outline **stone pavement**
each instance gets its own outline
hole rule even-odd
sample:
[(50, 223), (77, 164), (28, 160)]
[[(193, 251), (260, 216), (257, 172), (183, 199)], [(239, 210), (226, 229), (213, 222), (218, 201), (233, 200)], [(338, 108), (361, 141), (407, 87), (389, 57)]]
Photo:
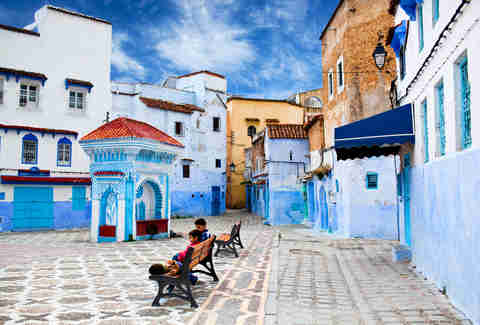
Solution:
[[(161, 240), (97, 244), (88, 242), (88, 231), (79, 231), (0, 234), (0, 324), (185, 324), (194, 320), (195, 310), (190, 308), (190, 304), (180, 299), (172, 298), (160, 307), (150, 307), (157, 289), (155, 283), (148, 280), (148, 268), (153, 263), (163, 262), (187, 246), (187, 242), (183, 239)], [(265, 274), (245, 277), (241, 272), (232, 271), (232, 266), (237, 265), (246, 270), (256, 271), (256, 267), (268, 268), (267, 262), (256, 262), (253, 252), (270, 253), (268, 246), (256, 248), (249, 250), (243, 250), (239, 259), (227, 255), (214, 259), (215, 267), (220, 279), (224, 279), (227, 274), (231, 274), (230, 278), (238, 278), (239, 290), (245, 289), (242, 285), (265, 279)], [(243, 213), (233, 212), (221, 217), (207, 217), (210, 231), (216, 233), (229, 232), (234, 221), (242, 220), (242, 240), (248, 245), (256, 242), (257, 235), (268, 229), (261, 223), (261, 218)], [(213, 292), (214, 288), (226, 282), (215, 283), (205, 276), (200, 275), (201, 284), (193, 287), (193, 291), (198, 303), (202, 305)], [(172, 229), (177, 232), (187, 232), (193, 228), (193, 219), (172, 220)], [(250, 316), (254, 314), (247, 307), (245, 315)], [(208, 303), (212, 305), (216, 300), (211, 298)]]
[(450, 304), (447, 298), (433, 285), (409, 268), (409, 264), (392, 264), (391, 259), (391, 249), (393, 242), (377, 240), (355, 239), (335, 239), (327, 234), (315, 235), (301, 226), (277, 227), (282, 237), (275, 239), (272, 254), (272, 271), (269, 283), (267, 303), (265, 309), (265, 325), (362, 324), (390, 325), (403, 324), (471, 324), (467, 319)]

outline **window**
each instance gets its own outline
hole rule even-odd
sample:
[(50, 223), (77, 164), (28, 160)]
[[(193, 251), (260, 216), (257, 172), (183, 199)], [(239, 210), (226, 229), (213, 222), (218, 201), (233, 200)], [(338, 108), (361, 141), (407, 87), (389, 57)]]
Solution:
[(32, 134), (28, 134), (23, 137), (22, 144), (22, 163), (25, 164), (37, 164), (38, 146), (38, 141), (36, 137)]
[(439, 18), (440, 13), (439, 8), (439, 4), (440, 6), (439, 0), (433, 0), (432, 7), (433, 25), (435, 25)]
[(339, 182), (337, 178), (335, 182), (336, 188), (336, 192), (339, 192), (340, 187), (339, 186)]
[(85, 105), (85, 97), (86, 97), (84, 92), (76, 91), (71, 90), (70, 92), (69, 90), (69, 108), (76, 109), (84, 109)]
[(292, 161), (293, 161), (293, 152), (291, 149), (289, 152), (289, 160)]
[(400, 76), (402, 80), (404, 79), (406, 72), (406, 65), (405, 52), (405, 48), (403, 45), (400, 50), (399, 58), (400, 68)]
[(175, 122), (175, 135), (179, 136), (183, 136), (184, 134), (183, 123), (181, 122)]
[(216, 164), (216, 168), (221, 168), (221, 159), (216, 159), (215, 166)]
[(200, 129), (201, 125), (201, 122), (199, 117), (196, 121), (196, 128), (199, 129)]
[(334, 90), (333, 89), (334, 85), (333, 84), (333, 72), (331, 69), (328, 73), (328, 91), (329, 97), (330, 99), (333, 95)]
[(57, 166), (71, 166), (71, 158), (72, 144), (70, 140), (64, 137), (58, 141), (57, 148)]
[(27, 106), (27, 104), (36, 105), (38, 104), (38, 86), (34, 85), (22, 84), (20, 86), (20, 93), (19, 104), (22, 108), (23, 107)]
[(424, 161), (425, 163), (429, 161), (429, 148), (428, 129), (428, 114), (427, 105), (427, 101), (426, 99), (421, 103), (423, 115), (423, 129), (424, 135), (423, 133), (424, 139), (424, 155), (425, 153)]
[(344, 87), (344, 76), (343, 61), (343, 57), (340, 57), (338, 61), (337, 62), (337, 84), (338, 90), (337, 88), (338, 93), (341, 93), (343, 91)]
[(84, 210), (86, 205), (86, 187), (82, 186), (73, 186), (72, 189), (72, 209), (75, 210)]
[(418, 21), (418, 31), (419, 45), (419, 49), (420, 53), (423, 49), (424, 47), (424, 34), (423, 15), (423, 4), (418, 4), (418, 15), (417, 13)]
[(445, 155), (446, 149), (445, 123), (444, 112), (444, 89), (443, 80), (435, 87), (436, 103), (436, 157)]
[(220, 132), (220, 118), (218, 117), (213, 117), (213, 131), (218, 132)]
[(3, 104), (4, 92), (4, 79), (2, 78), (0, 78), (0, 104)]
[(190, 165), (183, 165), (183, 178), (190, 178)]
[(366, 181), (367, 189), (378, 189), (378, 173), (370, 172), (368, 172), (366, 176)]
[(256, 130), (255, 126), (249, 126), (248, 129), (248, 136), (252, 137), (256, 134)]
[(458, 70), (460, 86), (460, 101), (459, 105), (460, 111), (459, 117), (461, 126), (461, 149), (466, 149), (470, 147), (472, 143), (471, 130), (471, 119), (470, 96), (470, 84), (468, 74), (468, 60), (467, 55), (460, 60), (458, 66)]

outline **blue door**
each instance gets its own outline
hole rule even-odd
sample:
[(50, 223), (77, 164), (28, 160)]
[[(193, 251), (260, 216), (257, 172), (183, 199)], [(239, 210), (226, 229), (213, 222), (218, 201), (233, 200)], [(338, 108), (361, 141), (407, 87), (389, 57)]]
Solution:
[(221, 201), (220, 194), (220, 187), (218, 186), (212, 186), (212, 216), (216, 216), (220, 215), (220, 205)]
[(327, 204), (326, 193), (324, 187), (322, 186), (320, 190), (320, 202), (319, 202), (321, 213), (321, 228), (324, 230), (328, 230), (328, 209)]
[(246, 185), (246, 207), (247, 211), (251, 212), (251, 197), (250, 199), (251, 193), (251, 187), (250, 185)]
[(307, 197), (308, 201), (308, 215), (309, 217), (308, 222), (310, 222), (313, 226), (315, 219), (315, 201), (314, 184), (313, 182), (309, 182), (308, 185), (308, 193)]
[[(265, 208), (265, 219), (270, 222), (270, 218), (269, 201), (269, 187), (268, 180), (265, 186), (264, 196)], [(272, 224), (274, 223), (272, 222), (271, 222)]]
[(410, 166), (411, 168), (410, 159), (410, 154), (406, 154), (404, 158), (404, 168), (403, 175), (404, 181), (403, 179), (404, 191), (403, 190), (404, 198), (404, 207), (405, 229), (405, 240), (407, 245), (411, 247), (411, 227), (410, 204), (410, 184), (409, 180), (410, 176)]
[(49, 229), (53, 229), (54, 225), (53, 206), (53, 188), (49, 187), (14, 187), (14, 214), (12, 220), (12, 230), (15, 231), (42, 230)]

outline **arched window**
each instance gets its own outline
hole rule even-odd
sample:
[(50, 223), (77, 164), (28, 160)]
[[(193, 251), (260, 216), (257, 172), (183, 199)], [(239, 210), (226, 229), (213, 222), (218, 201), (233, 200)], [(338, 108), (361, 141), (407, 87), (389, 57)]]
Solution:
[(293, 152), (291, 149), (289, 152), (289, 157), (290, 161), (293, 161)]
[(64, 137), (64, 138), (60, 139), (57, 144), (57, 166), (62, 166), (67, 167), (71, 166), (71, 158), (72, 144), (70, 140), (68, 138)]
[(36, 137), (32, 134), (28, 134), (23, 137), (22, 144), (22, 163), (25, 164), (37, 164), (38, 158), (38, 142), (37, 137)]
[(253, 137), (256, 133), (256, 129), (255, 126), (249, 126), (248, 129), (248, 136), (249, 136)]
[(322, 103), (321, 99), (315, 96), (310, 96), (312, 97), (308, 97), (305, 101), (305, 106), (311, 108), (321, 108), (323, 107), (323, 103)]

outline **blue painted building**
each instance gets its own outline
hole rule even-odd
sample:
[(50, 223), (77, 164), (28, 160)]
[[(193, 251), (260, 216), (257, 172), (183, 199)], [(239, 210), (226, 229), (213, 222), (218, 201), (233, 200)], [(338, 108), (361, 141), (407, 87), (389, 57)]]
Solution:
[(226, 161), (226, 90), (227, 82), (225, 77), (209, 71), (201, 71), (182, 76), (168, 78), (163, 85), (152, 85), (143, 83), (133, 84), (116, 82), (112, 83), (113, 103), (113, 115), (118, 116), (128, 116), (134, 119), (150, 123), (160, 130), (172, 135), (176, 139), (184, 144), (185, 148), (182, 156), (174, 164), (174, 174), (172, 182), (172, 215), (197, 216), (222, 215), (225, 211)]
[[(398, 70), (402, 72), (403, 77), (397, 81), (396, 86), (400, 100), (399, 105), (410, 105), (414, 106), (415, 134), (415, 146), (402, 146), (401, 157), (401, 169), (399, 174), (400, 224), (402, 242), (410, 246), (412, 254), (412, 264), (428, 279), (434, 281), (439, 289), (444, 289), (452, 302), (470, 318), (475, 325), (480, 325), (480, 270), (479, 261), (480, 225), (479, 219), (480, 213), (480, 176), (477, 170), (480, 159), (480, 116), (476, 108), (480, 102), (480, 77), (476, 72), (480, 66), (476, 59), (480, 54), (478, 38), (480, 31), (480, 2), (459, 0), (451, 1), (425, 0), (421, 1), (400, 1), (395, 20), (400, 26), (392, 30), (393, 39), (390, 45), (396, 50)], [(402, 30), (401, 25), (409, 25), (407, 30)]]
[(160, 237), (168, 237), (171, 211), (171, 181), (173, 173), (173, 163), (183, 148), (182, 144), (170, 136), (146, 123), (126, 118), (118, 118), (83, 136), (79, 143), (91, 159), (90, 169), (92, 180), (92, 219), (90, 225), (90, 240), (94, 242), (106, 242), (144, 239), (149, 238), (149, 228), (156, 227), (155, 236)]
[(304, 223), (305, 207), (301, 181), (308, 167), (308, 139), (302, 125), (292, 124), (270, 124), (263, 131), (254, 136), (251, 150), (248, 154), (253, 168), (250, 176), (250, 182), (247, 186), (247, 195), (252, 212), (264, 217), (266, 222), (273, 225), (292, 224)]

